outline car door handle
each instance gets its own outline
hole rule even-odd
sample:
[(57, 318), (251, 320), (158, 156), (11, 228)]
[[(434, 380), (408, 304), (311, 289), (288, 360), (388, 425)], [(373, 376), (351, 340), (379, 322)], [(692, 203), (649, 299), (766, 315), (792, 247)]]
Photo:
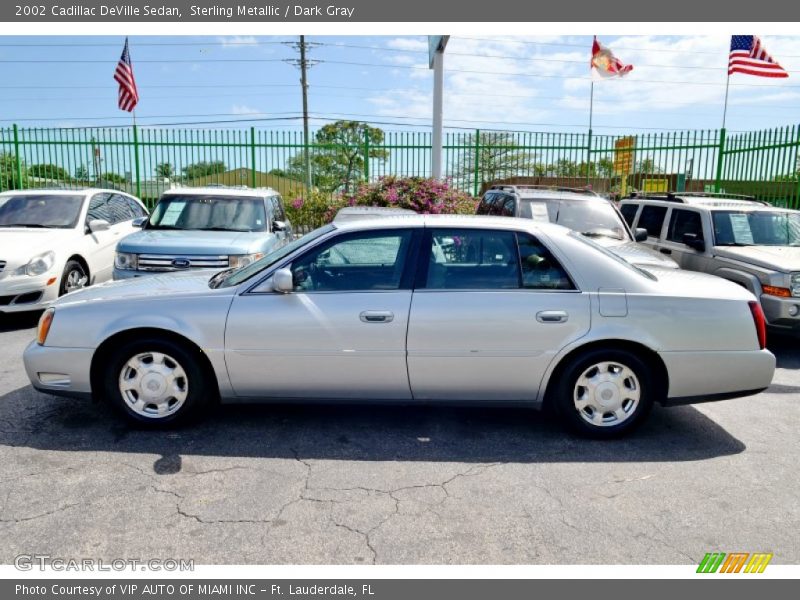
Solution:
[(663, 254), (667, 255), (671, 255), (672, 254), (672, 250), (667, 248), (661, 248), (660, 251)]
[(389, 311), (364, 311), (360, 313), (360, 320), (366, 323), (387, 323), (393, 321), (394, 317), (393, 313)]
[(547, 311), (541, 311), (536, 314), (536, 318), (538, 322), (545, 323), (562, 323), (568, 321), (568, 313), (564, 311), (551, 310)]

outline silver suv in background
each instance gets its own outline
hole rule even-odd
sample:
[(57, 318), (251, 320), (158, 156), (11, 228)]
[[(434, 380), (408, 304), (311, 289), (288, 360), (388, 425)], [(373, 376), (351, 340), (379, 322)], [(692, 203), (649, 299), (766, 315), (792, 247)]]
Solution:
[(672, 193), (664, 195), (645, 195), (623, 200), (620, 205), (621, 212), (630, 226), (648, 230), (647, 245), (677, 261), (681, 268), (713, 274), (742, 285), (759, 298), (768, 323), (774, 329), (800, 333), (800, 212), (777, 207), (751, 198), (721, 194), (693, 193)]
[(280, 194), (271, 188), (256, 189), (219, 187), (173, 189), (163, 194), (149, 218), (138, 223), (142, 230), (122, 239), (117, 246), (113, 275), (114, 279), (125, 279), (149, 274), (196, 269), (223, 269), (244, 267), (258, 260), (270, 252), (282, 246), (293, 238), (291, 223), (287, 219)]
[(592, 239), (629, 263), (644, 267), (678, 268), (675, 261), (636, 242), (646, 238), (646, 232), (642, 230), (631, 231), (612, 202), (587, 189), (526, 185), (493, 185), (487, 190), (477, 208), (477, 214), (523, 218), (562, 225)]

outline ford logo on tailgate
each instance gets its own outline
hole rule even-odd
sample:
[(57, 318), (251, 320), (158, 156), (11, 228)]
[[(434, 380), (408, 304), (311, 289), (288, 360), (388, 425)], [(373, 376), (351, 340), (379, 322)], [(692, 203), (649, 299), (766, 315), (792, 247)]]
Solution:
[(173, 267), (181, 269), (187, 268), (191, 266), (191, 261), (187, 258), (174, 258), (171, 263)]

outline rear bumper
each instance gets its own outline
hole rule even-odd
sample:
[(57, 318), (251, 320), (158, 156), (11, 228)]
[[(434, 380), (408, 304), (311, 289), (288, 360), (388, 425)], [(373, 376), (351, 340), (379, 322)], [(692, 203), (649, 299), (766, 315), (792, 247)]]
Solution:
[(747, 351), (662, 352), (660, 355), (667, 369), (669, 380), (669, 387), (664, 404), (685, 404), (721, 400), (751, 395), (767, 388), (771, 383), (776, 363), (774, 355), (767, 350)]
[(91, 393), (90, 370), (94, 349), (74, 348), (64, 348), (40, 346), (35, 340), (28, 345), (23, 355), (23, 360), (27, 374), (34, 388), (40, 391), (56, 395), (74, 397), (89, 397)]

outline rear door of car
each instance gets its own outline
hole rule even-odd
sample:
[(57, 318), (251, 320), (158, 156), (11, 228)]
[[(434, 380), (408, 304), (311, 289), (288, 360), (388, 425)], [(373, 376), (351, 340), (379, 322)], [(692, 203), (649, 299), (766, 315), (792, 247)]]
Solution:
[(588, 296), (580, 291), (558, 261), (542, 242), (529, 234), (503, 230), (456, 228), (427, 229), (421, 246), (419, 267), (412, 302), (407, 341), (409, 379), (415, 400), (456, 400), (535, 401), (544, 372), (554, 357), (564, 346), (587, 332), (590, 325), (590, 305)]
[(648, 236), (646, 240), (642, 243), (654, 249), (659, 249), (668, 210), (668, 206), (653, 204), (644, 204), (639, 212), (638, 220), (636, 226), (647, 230)]
[(682, 269), (701, 271), (705, 269), (707, 261), (705, 253), (691, 247), (684, 243), (684, 234), (688, 233), (696, 235), (697, 239), (705, 242), (709, 237), (710, 230), (706, 231), (701, 212), (693, 208), (681, 206), (673, 206), (668, 217), (666, 229), (663, 239), (659, 242), (659, 250), (663, 253), (668, 255), (676, 261)]

